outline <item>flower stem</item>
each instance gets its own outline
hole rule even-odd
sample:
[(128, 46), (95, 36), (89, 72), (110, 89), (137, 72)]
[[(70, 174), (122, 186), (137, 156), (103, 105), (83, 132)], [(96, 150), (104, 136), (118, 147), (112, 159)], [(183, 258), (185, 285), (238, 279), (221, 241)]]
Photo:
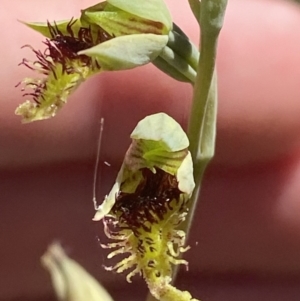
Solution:
[(224, 15), (226, 10), (227, 0), (202, 0), (199, 23), (201, 28), (200, 49), (201, 57), (200, 55), (196, 81), (194, 87), (193, 99), (189, 123), (188, 134), (190, 141), (190, 149), (194, 164), (194, 174), (196, 186), (189, 204), (189, 214), (186, 220), (181, 226), (188, 235), (191, 226), (199, 195), (203, 175), (208, 164), (213, 157), (215, 148), (216, 126), (217, 100), (217, 78), (215, 70), (215, 66), (218, 37), (223, 24)]
[[(190, 150), (193, 158), (194, 166), (194, 174), (196, 186), (189, 204), (189, 214), (186, 219), (179, 227), (188, 234), (190, 230), (197, 203), (199, 196), (202, 179), (206, 168), (214, 154), (215, 148), (216, 126), (217, 100), (217, 78), (215, 68), (216, 57), (218, 37), (223, 24), (224, 16), (227, 4), (227, 0), (201, 0), (198, 5), (197, 0), (189, 0), (192, 10), (196, 18), (200, 25), (201, 30), (200, 43), (200, 51), (201, 55), (198, 63), (196, 81), (195, 79), (194, 90), (192, 105), (189, 122), (188, 134), (190, 142)], [(149, 294), (146, 301), (153, 301), (157, 300)], [(173, 275), (173, 283), (176, 277), (178, 269), (175, 267)]]

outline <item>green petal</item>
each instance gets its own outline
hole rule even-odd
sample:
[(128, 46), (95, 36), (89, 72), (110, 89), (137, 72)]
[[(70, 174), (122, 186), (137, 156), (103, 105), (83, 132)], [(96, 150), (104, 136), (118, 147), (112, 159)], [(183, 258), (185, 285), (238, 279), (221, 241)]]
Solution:
[(195, 187), (195, 184), (193, 174), (193, 165), (192, 158), (190, 152), (188, 152), (188, 154), (184, 159), (177, 171), (176, 177), (178, 181), (178, 186), (179, 190), (185, 193), (190, 197)]
[(117, 194), (120, 190), (120, 186), (121, 186), (124, 168), (123, 164), (118, 174), (116, 181), (109, 194), (110, 195), (107, 195), (101, 205), (96, 208), (96, 212), (93, 218), (94, 221), (98, 221), (100, 220), (110, 212), (112, 208), (115, 203), (116, 196)]
[(107, 0), (107, 2), (116, 7), (120, 9), (129, 13), (145, 19), (162, 23), (166, 27), (167, 31), (172, 30), (172, 19), (168, 9), (163, 0), (132, 0), (128, 1), (120, 0)]
[(168, 40), (168, 36), (162, 36), (150, 34), (138, 34), (136, 35), (131, 35), (114, 38), (91, 48), (78, 52), (79, 55), (86, 55), (94, 58), (100, 63), (102, 70), (122, 70), (129, 69), (149, 63), (157, 57), (165, 46)]
[[(48, 38), (52, 38), (50, 31), (49, 32), (49, 27), (47, 22), (29, 22), (19, 21), (34, 30), (40, 33), (44, 36)], [(62, 21), (50, 22), (50, 25), (57, 29), (64, 35), (70, 35), (68, 32), (68, 27), (70, 24), (70, 20), (60, 20)], [(78, 33), (78, 31), (82, 25), (79, 19), (74, 19), (72, 22), (72, 30), (76, 36)]]

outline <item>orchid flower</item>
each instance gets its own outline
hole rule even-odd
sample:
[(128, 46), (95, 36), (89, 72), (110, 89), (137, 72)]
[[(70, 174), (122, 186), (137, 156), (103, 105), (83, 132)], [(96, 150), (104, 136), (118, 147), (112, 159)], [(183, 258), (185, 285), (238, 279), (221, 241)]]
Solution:
[(36, 55), (36, 60), (31, 62), (24, 58), (22, 64), (45, 76), (37, 79), (25, 78), (20, 84), (24, 84), (24, 91), (27, 87), (32, 90), (24, 94), (31, 96), (33, 100), (28, 100), (17, 108), (16, 114), (22, 116), (24, 122), (46, 119), (55, 116), (58, 110), (65, 104), (70, 93), (82, 82), (92, 75), (104, 71), (129, 69), (146, 64), (154, 60), (168, 43), (168, 34), (172, 28), (172, 23), (170, 15), (163, 1), (159, 0), (150, 1), (146, 0), (133, 0), (129, 1), (109, 0), (83, 10), (80, 18), (50, 23), (25, 23), (26, 25), (47, 37), (45, 43), (46, 47), (44, 51), (36, 50), (30, 47)]
[(189, 141), (179, 124), (164, 112), (148, 116), (138, 123), (131, 135), (132, 142), (127, 152), (113, 188), (104, 201), (97, 209), (94, 220), (103, 220), (105, 232), (108, 238), (115, 241), (102, 246), (106, 248), (115, 248), (107, 257), (111, 258), (119, 254), (129, 253), (128, 257), (122, 260), (114, 266), (106, 268), (120, 273), (128, 269), (132, 270), (127, 276), (128, 282), (136, 274), (142, 274), (153, 296), (160, 300), (192, 300), (189, 293), (180, 291), (170, 284), (172, 277), (172, 266), (180, 264), (187, 265), (187, 261), (179, 258), (180, 254), (186, 251), (190, 248), (185, 246), (185, 233), (178, 229), (179, 224), (185, 220), (187, 213), (187, 205), (195, 185), (193, 177), (193, 166), (190, 152), (188, 151)]

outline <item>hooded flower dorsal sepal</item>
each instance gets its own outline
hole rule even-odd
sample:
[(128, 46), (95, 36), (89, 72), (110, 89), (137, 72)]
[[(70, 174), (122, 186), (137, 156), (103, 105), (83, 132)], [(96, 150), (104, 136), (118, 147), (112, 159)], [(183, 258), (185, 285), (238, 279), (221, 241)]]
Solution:
[(116, 249), (107, 256), (111, 258), (118, 254), (129, 253), (129, 257), (124, 259), (114, 266), (107, 269), (116, 271), (120, 273), (128, 269), (133, 269), (127, 276), (128, 281), (137, 273), (142, 274), (152, 294), (159, 300), (191, 300), (190, 293), (179, 291), (170, 284), (172, 276), (172, 265), (182, 264), (187, 265), (186, 261), (179, 258), (180, 254), (189, 248), (185, 246), (185, 233), (177, 228), (180, 223), (185, 220), (187, 213), (187, 204), (195, 185), (193, 177), (193, 169), (191, 156), (188, 150), (189, 142), (185, 133), (176, 121), (164, 113), (159, 113), (147, 117), (138, 123), (131, 135), (132, 142), (127, 152), (113, 188), (102, 204), (98, 208), (94, 220), (103, 219), (105, 232), (107, 237), (116, 241), (102, 247)]
[(23, 60), (22, 64), (41, 74), (43, 78), (25, 78), (21, 83), (27, 91), (24, 95), (31, 96), (31, 100), (28, 100), (17, 108), (16, 114), (22, 116), (24, 122), (46, 119), (55, 116), (58, 110), (66, 103), (69, 96), (82, 82), (92, 75), (104, 71), (131, 69), (151, 62), (157, 58), (168, 42), (168, 34), (172, 27), (172, 21), (163, 0), (142, 1), (132, 0), (124, 1), (110, 0), (83, 10), (80, 18), (55, 22), (37, 23), (23, 23), (46, 37), (46, 49), (42, 51), (36, 50), (29, 46), (33, 51), (36, 57), (34, 61)]
[(134, 34), (150, 33), (158, 35), (168, 35), (171, 30), (173, 25), (171, 16), (163, 0), (132, 0), (128, 1), (118, 0), (108, 0), (108, 1), (97, 4), (82, 11), (81, 21), (90, 24), (96, 24), (105, 30), (110, 34), (114, 36), (120, 36)]
[(163, 0), (155, 0), (151, 1), (145, 0), (133, 0), (127, 1), (109, 0), (96, 5), (82, 11), (81, 20), (83, 23), (96, 25), (100, 27), (113, 37), (118, 37), (100, 45), (81, 51), (80, 53), (97, 59), (102, 62), (102, 67), (108, 70), (114, 70), (129, 69), (146, 64), (154, 60), (161, 52), (168, 42), (168, 35), (172, 27), (172, 22), (170, 14)]

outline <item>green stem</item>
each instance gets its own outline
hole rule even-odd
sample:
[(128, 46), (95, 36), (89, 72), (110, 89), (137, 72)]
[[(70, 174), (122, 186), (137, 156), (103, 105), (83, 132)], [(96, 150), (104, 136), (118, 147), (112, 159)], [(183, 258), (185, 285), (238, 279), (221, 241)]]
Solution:
[(203, 176), (206, 168), (213, 156), (215, 147), (216, 125), (217, 99), (217, 80), (215, 70), (215, 66), (218, 37), (223, 24), (223, 20), (227, 4), (227, 0), (202, 0), (201, 5), (200, 18), (199, 23), (201, 28), (200, 57), (195, 85), (188, 131), (188, 135), (190, 140), (190, 149), (194, 164), (194, 174), (196, 186), (189, 204), (189, 214), (186, 220), (182, 225), (182, 229), (188, 234), (190, 230), (198, 199)]
[[(217, 77), (215, 72), (214, 74), (206, 106), (204, 109), (203, 123), (201, 124), (202, 130), (196, 133), (199, 135), (200, 139), (198, 139), (189, 130), (189, 137), (193, 137), (194, 139), (190, 139), (191, 144), (189, 145), (197, 144), (195, 143), (199, 142), (199, 148), (195, 148), (194, 159), (194, 176), (196, 185), (192, 196), (189, 203), (189, 213), (186, 220), (182, 224), (181, 228), (188, 234), (190, 230), (199, 197), (201, 185), (204, 173), (209, 163), (214, 155), (215, 144), (216, 128), (217, 100)], [(191, 140), (195, 141), (191, 143)]]
[[(197, 75), (194, 87), (194, 91), (189, 123), (188, 134), (190, 141), (190, 150), (193, 158), (194, 166), (194, 174), (196, 186), (189, 204), (189, 214), (185, 222), (180, 226), (185, 231), (187, 235), (189, 234), (199, 195), (203, 176), (206, 168), (214, 154), (215, 147), (216, 125), (217, 101), (217, 78), (215, 70), (215, 66), (218, 36), (223, 24), (223, 20), (227, 4), (227, 0), (201, 0), (201, 11), (196, 0), (189, 0), (193, 12), (200, 25), (201, 30), (200, 45), (200, 51), (201, 55), (199, 61), (197, 71)], [(173, 283), (176, 277), (178, 269), (175, 267), (173, 275)], [(156, 301), (154, 297), (148, 295), (147, 301)]]

